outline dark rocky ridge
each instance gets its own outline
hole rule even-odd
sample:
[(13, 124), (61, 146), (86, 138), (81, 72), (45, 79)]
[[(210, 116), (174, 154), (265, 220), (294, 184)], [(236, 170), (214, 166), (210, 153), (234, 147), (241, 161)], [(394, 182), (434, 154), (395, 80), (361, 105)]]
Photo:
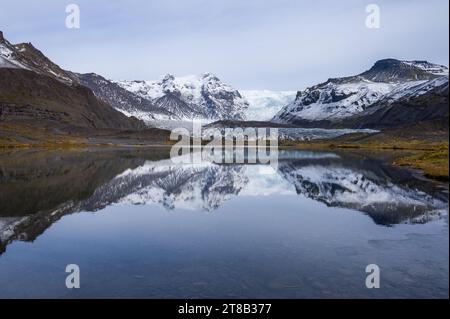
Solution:
[(38, 128), (40, 123), (44, 126), (66, 127), (68, 126), (100, 129), (133, 130), (141, 130), (147, 128), (143, 122), (134, 117), (128, 117), (111, 107), (107, 99), (99, 98), (85, 85), (87, 81), (84, 76), (64, 70), (50, 60), (30, 43), (24, 43), (13, 45), (6, 40), (1, 32), (0, 37), (0, 44), (8, 53), (3, 59), (8, 63), (0, 67), (0, 119), (2, 123), (8, 122), (17, 125), (18, 121), (22, 123), (28, 122)]
[(142, 98), (124, 89), (114, 82), (110, 81), (99, 75), (94, 73), (81, 74), (73, 73), (73, 74), (79, 83), (91, 89), (95, 95), (115, 108), (127, 111), (127, 112), (138, 111), (146, 112), (152, 114), (158, 114), (168, 116), (176, 117), (175, 115), (163, 108), (157, 106), (150, 101)]
[[(359, 76), (371, 81), (378, 82), (403, 81), (408, 80), (430, 80), (438, 77), (439, 76), (421, 69), (413, 65), (406, 64), (403, 62), (396, 59), (383, 59), (376, 62), (369, 70), (362, 73)], [(425, 63), (425, 61), (412, 61), (418, 63)]]
[(291, 104), (284, 107), (272, 120), (278, 123), (289, 123), (300, 127), (317, 128), (372, 128), (379, 129), (409, 125), (430, 121), (439, 121), (443, 119), (448, 119), (448, 68), (444, 66), (433, 64), (426, 61), (403, 61), (392, 59), (385, 59), (376, 62), (369, 70), (355, 76), (329, 79), (325, 82), (298, 92), (295, 101)]
[(70, 86), (51, 77), (28, 70), (7, 68), (0, 68), (0, 121), (28, 120), (33, 121), (53, 121), (55, 125), (66, 124), (83, 127), (98, 128), (131, 129), (139, 130), (145, 128), (144, 123), (136, 118), (126, 116), (110, 107), (111, 106), (96, 98), (92, 91), (83, 86), (75, 84)]
[(3, 37), (3, 33), (1, 33), (0, 40), (0, 44), (8, 49), (12, 52), (10, 58), (20, 64), (24, 68), (28, 69), (37, 73), (46, 75), (52, 77), (69, 85), (73, 83), (74, 79), (71, 72), (64, 70), (54, 63), (30, 43), (22, 43), (14, 45), (12, 44)]
[(161, 109), (170, 110), (171, 114), (172, 114), (171, 118), (186, 117), (192, 116), (192, 114), (197, 114), (201, 112), (200, 110), (193, 105), (190, 105), (183, 101), (176, 93), (168, 92), (163, 96), (155, 100), (154, 103), (160, 107)]

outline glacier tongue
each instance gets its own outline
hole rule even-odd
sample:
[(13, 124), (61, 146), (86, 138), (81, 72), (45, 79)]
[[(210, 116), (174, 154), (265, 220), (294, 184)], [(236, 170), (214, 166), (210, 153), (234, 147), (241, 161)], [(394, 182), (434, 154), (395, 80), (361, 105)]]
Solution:
[(245, 114), (246, 114), (246, 120), (266, 121), (270, 120), (282, 107), (294, 101), (296, 95), (296, 91), (282, 91), (260, 90), (240, 90), (241, 95), (249, 102), (249, 106)]

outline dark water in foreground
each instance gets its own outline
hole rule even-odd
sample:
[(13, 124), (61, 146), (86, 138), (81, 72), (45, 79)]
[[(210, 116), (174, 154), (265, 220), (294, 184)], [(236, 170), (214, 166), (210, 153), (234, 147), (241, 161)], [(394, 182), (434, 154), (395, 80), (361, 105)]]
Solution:
[[(278, 298), (383, 297), (448, 298), (449, 255), (448, 222), (448, 195), (435, 185), (416, 178), (407, 170), (391, 167), (375, 159), (356, 153), (283, 152), (277, 170), (261, 165), (174, 165), (162, 150), (143, 151), (39, 152), (35, 151), (0, 153), (0, 297), (63, 297), (224, 298)], [(81, 289), (66, 289), (65, 266), (76, 263), (81, 268)], [(367, 289), (365, 268), (368, 264), (377, 264), (381, 271), (380, 289)]]

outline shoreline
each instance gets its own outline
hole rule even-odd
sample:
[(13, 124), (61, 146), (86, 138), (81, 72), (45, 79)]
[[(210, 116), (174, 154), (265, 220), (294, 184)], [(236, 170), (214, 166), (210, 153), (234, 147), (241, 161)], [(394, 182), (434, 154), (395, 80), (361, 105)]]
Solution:
[[(387, 143), (355, 143), (347, 142), (337, 143), (333, 140), (326, 141), (325, 140), (316, 141), (300, 142), (286, 141), (279, 143), (279, 150), (286, 150), (351, 151), (360, 151), (378, 156), (382, 154), (388, 158), (383, 161), (395, 166), (402, 167), (414, 170), (425, 178), (435, 181), (448, 184), (449, 180), (449, 172), (448, 168), (449, 162), (448, 141), (443, 142), (427, 143), (417, 141), (399, 144)], [(169, 143), (159, 143), (145, 144), (141, 143), (91, 142), (80, 142), (69, 143), (65, 142), (28, 143), (0, 145), (0, 151), (15, 150), (40, 149), (49, 150), (82, 150), (91, 148), (98, 149), (133, 149), (140, 150), (148, 148), (169, 148), (173, 145)]]
[(392, 165), (412, 169), (418, 172), (422, 176), (428, 179), (448, 184), (449, 180), (449, 141), (434, 142), (418, 141), (403, 141), (399, 143), (395, 143), (371, 142), (367, 143), (363, 142), (339, 142), (331, 140), (327, 141), (292, 142), (282, 143), (279, 149), (292, 150), (317, 150), (360, 151), (377, 155), (383, 154), (390, 158), (386, 161)]

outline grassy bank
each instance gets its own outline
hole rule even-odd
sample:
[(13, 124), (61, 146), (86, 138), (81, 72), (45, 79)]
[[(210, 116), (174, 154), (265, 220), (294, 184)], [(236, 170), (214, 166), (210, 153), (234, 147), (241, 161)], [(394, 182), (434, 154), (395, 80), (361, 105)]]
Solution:
[(41, 125), (27, 121), (22, 122), (0, 122), (0, 149), (12, 149), (37, 148), (60, 149), (80, 148), (93, 147), (147, 146), (160, 145), (170, 145), (169, 134), (170, 132), (163, 130), (151, 128), (145, 130), (135, 131), (112, 129), (100, 129), (62, 125), (57, 126), (52, 123), (45, 123)]
[(315, 141), (301, 142), (285, 141), (280, 143), (280, 148), (285, 149), (306, 149), (329, 150), (354, 150), (358, 149), (374, 153), (389, 152), (390, 161), (394, 165), (403, 166), (423, 171), (424, 176), (431, 179), (448, 182), (449, 178), (449, 145), (448, 141), (429, 141), (413, 140), (409, 141), (400, 139), (393, 139), (386, 141), (372, 139), (366, 140), (343, 140)]
[(414, 154), (410, 156), (401, 157), (394, 161), (393, 164), (398, 165), (410, 167), (422, 170), (425, 176), (432, 179), (448, 182), (449, 180), (449, 157), (448, 146), (446, 150), (424, 151)]

